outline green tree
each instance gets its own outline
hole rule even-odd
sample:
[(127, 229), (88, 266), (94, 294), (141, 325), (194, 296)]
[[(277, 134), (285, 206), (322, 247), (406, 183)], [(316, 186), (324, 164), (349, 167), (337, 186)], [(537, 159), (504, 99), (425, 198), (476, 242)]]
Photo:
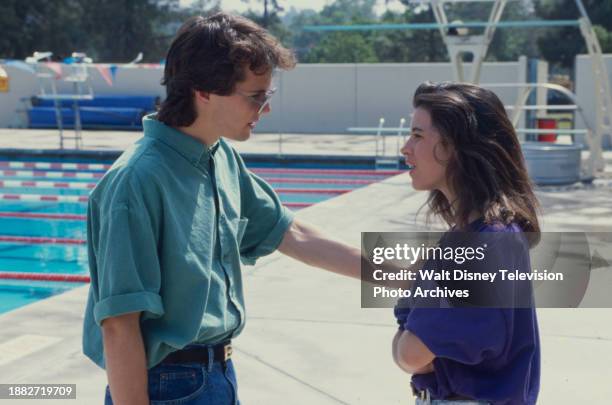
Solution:
[[(260, 25), (264, 27), (269, 29), (272, 24), (278, 22), (273, 20), (276, 18), (279, 22), (278, 13), (284, 11), (284, 8), (279, 4), (277, 0), (257, 0), (257, 2), (262, 3), (264, 7), (264, 11), (261, 17), (256, 19)], [(252, 0), (242, 0), (243, 3), (250, 3)], [(255, 13), (249, 10), (249, 15), (254, 15)]]
[(3, 28), (3, 34), (0, 38), (0, 57), (8, 58), (23, 59), (36, 51), (52, 51), (55, 59), (63, 59), (75, 51), (84, 51), (96, 61), (109, 62), (126, 62), (133, 59), (139, 52), (144, 52), (144, 62), (157, 62), (162, 59), (177, 28), (188, 16), (205, 11), (207, 6), (214, 7), (212, 0), (200, 0), (194, 4), (199, 8), (183, 9), (179, 8), (179, 0), (22, 0), (3, 0), (0, 4), (0, 23)]
[(245, 13), (243, 13), (244, 16), (250, 19), (258, 24), (262, 26), (267, 26), (267, 30), (279, 40), (283, 44), (286, 46), (291, 47), (292, 39), (292, 33), (283, 23), (279, 16), (276, 12), (268, 15), (266, 25), (264, 25), (264, 16), (258, 14), (251, 10), (249, 10)]
[[(447, 53), (438, 30), (403, 30), (400, 29), (396, 30), (376, 31), (375, 48), (378, 56), (381, 61), (388, 62), (435, 62), (447, 60)], [(411, 23), (430, 23), (435, 21), (432, 11), (428, 8), (425, 8), (411, 4), (406, 4), (406, 9), (404, 13), (399, 14), (388, 11), (384, 13), (381, 19), (381, 23), (390, 23), (394, 24)]]
[[(587, 52), (585, 41), (577, 27), (566, 27), (562, 28), (551, 28), (546, 30), (537, 42), (541, 53), (546, 60), (565, 68), (572, 68), (576, 54)], [(601, 43), (603, 52), (612, 52), (612, 44), (609, 39), (612, 31), (612, 0), (584, 0), (583, 4), (592, 22), (595, 26), (597, 35)], [(581, 16), (574, 0), (541, 0), (535, 2), (535, 9), (538, 16), (544, 19), (577, 19)]]
[(86, 38), (80, 28), (83, 12), (81, 0), (58, 0), (54, 1), (36, 0), (27, 1), (17, 0), (3, 0), (0, 4), (0, 24), (3, 28), (3, 33), (0, 37), (0, 57), (19, 59), (23, 59), (36, 51), (51, 51), (58, 56), (66, 56), (74, 50), (81, 49), (86, 45)]
[[(507, 29), (497, 29), (494, 38), (489, 50), (487, 59), (500, 61), (515, 60), (521, 55), (536, 56), (538, 51), (534, 43), (535, 32), (531, 30)], [(419, 30), (412, 33), (403, 34), (403, 41), (399, 41), (409, 47), (414, 48), (413, 52), (399, 53), (403, 55), (409, 54), (409, 61), (425, 62), (430, 61), (447, 61), (449, 57), (438, 30), (433, 30)], [(450, 5), (445, 9), (449, 22), (461, 21), (465, 22), (482, 21), (488, 21), (492, 7), (490, 3), (460, 3)], [(399, 0), (408, 8), (403, 17), (404, 22), (417, 23), (431, 23), (436, 22), (431, 6), (415, 5), (408, 0)], [(535, 18), (530, 0), (523, 0), (516, 2), (509, 2), (504, 11), (502, 20), (525, 20)], [(482, 34), (484, 29), (469, 28), (470, 35)], [(386, 13), (383, 17), (383, 21), (398, 22), (394, 17), (389, 18), (390, 13)], [(397, 37), (397, 34), (387, 34), (388, 37)], [(399, 43), (396, 41), (388, 41), (392, 43)], [(376, 48), (384, 51), (386, 48)]]
[(327, 35), (314, 47), (306, 54), (304, 62), (327, 63), (372, 63), (379, 62), (372, 45), (363, 35), (356, 33), (335, 32)]
[(297, 33), (292, 44), (297, 51), (299, 60), (303, 62), (316, 63), (348, 63), (369, 62), (373, 63), (378, 61), (373, 43), (374, 35), (370, 32), (325, 32), (321, 33), (305, 32), (301, 29), (307, 25), (339, 25), (376, 23), (376, 17), (374, 10), (375, 0), (338, 0), (325, 6), (319, 14), (309, 11), (304, 11), (295, 16), (291, 25), (291, 30)]
[[(495, 35), (489, 49), (487, 60), (506, 61), (514, 61), (523, 55), (533, 58), (537, 58), (540, 54), (537, 45), (537, 40), (542, 32), (540, 29), (528, 28), (499, 28), (495, 31)], [(536, 17), (531, 0), (525, 0), (514, 2), (508, 2), (504, 10), (501, 21), (523, 21), (536, 19)]]
[(133, 59), (139, 52), (143, 52), (145, 61), (156, 62), (162, 59), (169, 44), (173, 33), (166, 32), (165, 27), (169, 24), (172, 17), (181, 18), (176, 5), (177, 1), (123, 0), (82, 0), (84, 13), (83, 18), (83, 32), (89, 39), (88, 44), (89, 52), (98, 60), (112, 62), (126, 62)]

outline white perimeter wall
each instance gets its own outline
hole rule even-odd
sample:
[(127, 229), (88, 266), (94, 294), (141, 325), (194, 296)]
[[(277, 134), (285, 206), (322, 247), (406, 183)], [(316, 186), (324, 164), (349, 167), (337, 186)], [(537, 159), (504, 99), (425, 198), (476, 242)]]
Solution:
[[(300, 64), (293, 71), (279, 73), (276, 82), (279, 89), (272, 103), (272, 114), (264, 118), (258, 126), (257, 132), (312, 133), (344, 133), (347, 127), (362, 126), (376, 126), (380, 117), (386, 118), (386, 126), (397, 126), (402, 117), (409, 118), (412, 109), (411, 104), (412, 95), (419, 84), (426, 80), (435, 81), (452, 79), (451, 63), (416, 63), (412, 64)], [(112, 87), (107, 84), (96, 69), (90, 68), (91, 81), (96, 94), (135, 94), (164, 96), (165, 90), (160, 84), (163, 68), (119, 67)], [(5, 68), (10, 76), (10, 93), (0, 93), (0, 127), (24, 127), (27, 122), (23, 113), (16, 113), (25, 106), (19, 99), (37, 94), (39, 86), (37, 78), (32, 74), (9, 66)], [(518, 62), (486, 63), (482, 69), (481, 83), (508, 82), (526, 82), (526, 58), (521, 58)], [(496, 89), (505, 104), (514, 104), (518, 91), (514, 89)], [(58, 84), (60, 93), (71, 92), (71, 84), (59, 80)], [(468, 64), (466, 72), (468, 78), (471, 69)], [(64, 71), (69, 70), (68, 66), (64, 65)]]

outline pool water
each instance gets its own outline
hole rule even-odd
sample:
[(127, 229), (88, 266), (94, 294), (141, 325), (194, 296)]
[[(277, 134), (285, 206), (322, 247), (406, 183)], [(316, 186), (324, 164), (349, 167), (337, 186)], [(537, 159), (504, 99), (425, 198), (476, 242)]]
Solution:
[(39, 282), (27, 284), (23, 282), (17, 282), (10, 280), (4, 280), (0, 285), (0, 314), (26, 305), (40, 300), (45, 299), (69, 290), (75, 286), (67, 283), (54, 283), (51, 285), (43, 282)]
[[(10, 169), (8, 161), (0, 161), (0, 314), (72, 289), (83, 284), (72, 282), (24, 280), (14, 280), (16, 273), (55, 275), (88, 275), (87, 260), (85, 215), (87, 206), (86, 201), (70, 202), (63, 200), (80, 196), (86, 197), (104, 170), (82, 170), (54, 168), (43, 170), (44, 162), (32, 168)], [(384, 179), (396, 173), (350, 169), (317, 165), (302, 169), (289, 169), (268, 164), (248, 165), (256, 173), (268, 181), (277, 191), (284, 205), (296, 210), (324, 201), (350, 191)]]

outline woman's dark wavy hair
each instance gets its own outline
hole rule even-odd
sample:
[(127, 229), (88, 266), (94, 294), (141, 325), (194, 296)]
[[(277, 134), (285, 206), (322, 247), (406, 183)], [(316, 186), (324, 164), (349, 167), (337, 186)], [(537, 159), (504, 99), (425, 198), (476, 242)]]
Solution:
[(196, 118), (196, 111), (193, 102), (194, 91), (203, 91), (221, 95), (228, 95), (233, 92), (236, 84), (245, 79), (245, 68), (249, 68), (256, 74), (262, 74), (278, 68), (287, 70), (295, 67), (296, 61), (293, 53), (284, 47), (264, 29), (252, 21), (243, 17), (220, 12), (207, 17), (195, 16), (186, 21), (179, 30), (171, 45), (166, 57), (164, 76), (161, 83), (166, 86), (167, 97), (160, 106), (157, 119), (165, 124), (176, 127), (192, 125)]
[(531, 246), (538, 242), (540, 231), (537, 215), (539, 205), (527, 172), (524, 159), (516, 133), (499, 98), (491, 91), (475, 85), (449, 82), (435, 83), (426, 82), (420, 85), (414, 95), (413, 106), (428, 111), (431, 116), (432, 124), (440, 133), (443, 145), (451, 147), (452, 154), (446, 165), (446, 177), (449, 185), (456, 197), (456, 201), (448, 201), (444, 194), (437, 190), (431, 192), (427, 201), (431, 214), (437, 215), (450, 225), (454, 225), (459, 229), (465, 229), (469, 223), (469, 216), (474, 211), (481, 213), (486, 223), (517, 223), (523, 231), (532, 233), (529, 237)]

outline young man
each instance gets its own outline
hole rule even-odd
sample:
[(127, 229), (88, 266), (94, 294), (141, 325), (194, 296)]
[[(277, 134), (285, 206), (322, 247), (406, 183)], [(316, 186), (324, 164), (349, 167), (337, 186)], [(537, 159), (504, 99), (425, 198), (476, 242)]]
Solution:
[(84, 326), (84, 353), (107, 371), (109, 384), (105, 403), (134, 405), (176, 400), (192, 404), (234, 404), (238, 402), (230, 341), (240, 333), (245, 321), (240, 262), (253, 264), (257, 258), (276, 250), (314, 266), (360, 278), (360, 251), (327, 239), (308, 226), (294, 219), (268, 184), (247, 170), (241, 158), (223, 139), (246, 140), (262, 115), (268, 113), (273, 69), (291, 69), (295, 64), (294, 56), (263, 29), (245, 18), (220, 13), (207, 18), (197, 17), (185, 23), (176, 36), (167, 55), (163, 82), (168, 95), (158, 114), (144, 117), (144, 137), (120, 157), (91, 194), (88, 210), (88, 242), (91, 284)]

